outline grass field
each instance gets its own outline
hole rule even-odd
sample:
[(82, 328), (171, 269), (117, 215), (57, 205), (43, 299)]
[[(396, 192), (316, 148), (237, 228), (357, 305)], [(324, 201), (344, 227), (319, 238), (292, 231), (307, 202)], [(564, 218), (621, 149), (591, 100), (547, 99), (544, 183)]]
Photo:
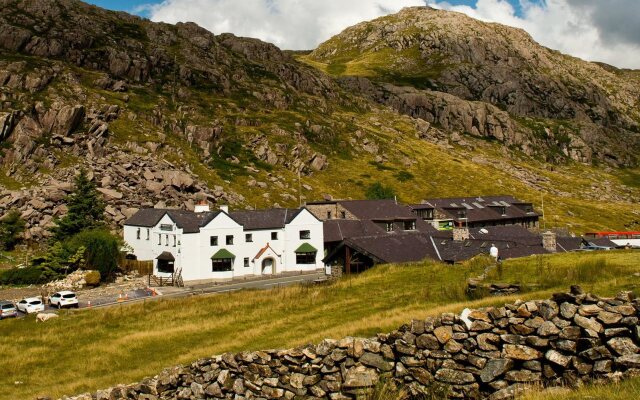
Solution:
[[(33, 317), (17, 320), (5, 320), (0, 323), (0, 399), (24, 399), (42, 395), (57, 397), (106, 387), (119, 383), (130, 383), (155, 374), (165, 367), (228, 351), (290, 347), (318, 341), (326, 337), (338, 338), (347, 335), (369, 336), (377, 332), (389, 331), (412, 319), (447, 311), (458, 311), (467, 306), (475, 307), (514, 301), (516, 297), (469, 299), (464, 291), (466, 278), (479, 275), (483, 268), (482, 263), (452, 266), (427, 262), (413, 265), (381, 266), (356, 277), (346, 278), (330, 286), (293, 287), (268, 291), (245, 291), (222, 295), (142, 303), (81, 312), (64, 312), (59, 319), (36, 325)], [(640, 271), (637, 251), (613, 251), (605, 253), (563, 254), (543, 257), (542, 262), (555, 266), (544, 273), (558, 276), (557, 285), (529, 289), (517, 298), (544, 298), (554, 291), (566, 290), (568, 283), (564, 278), (573, 268), (590, 268), (594, 264), (614, 272), (581, 282), (586, 288), (601, 294), (612, 294), (622, 289), (633, 290), (640, 284), (640, 279), (632, 274)], [(502, 271), (502, 282), (511, 279), (536, 284), (540, 258), (506, 261)]]

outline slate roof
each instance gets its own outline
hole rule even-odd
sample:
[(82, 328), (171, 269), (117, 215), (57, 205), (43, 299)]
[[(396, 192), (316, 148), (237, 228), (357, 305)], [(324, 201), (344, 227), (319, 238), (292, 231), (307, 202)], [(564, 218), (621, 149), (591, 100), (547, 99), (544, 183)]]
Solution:
[(434, 238), (435, 243), (442, 261), (451, 262), (460, 262), (471, 258), (479, 254), (489, 254), (489, 250), (493, 244), (498, 248), (500, 258), (505, 259), (510, 258), (523, 257), (535, 254), (544, 254), (549, 253), (542, 246), (539, 240), (537, 244), (531, 245), (513, 240), (483, 240), (473, 239), (461, 241), (454, 241), (450, 239), (438, 240)]
[(350, 212), (357, 218), (363, 220), (369, 220), (400, 219), (404, 218), (411, 219), (415, 219), (415, 215), (411, 212), (411, 208), (405, 205), (399, 204), (394, 199), (385, 199), (383, 200), (341, 200), (337, 202)]
[(416, 261), (420, 261), (427, 258), (438, 259), (431, 242), (429, 235), (417, 233), (408, 233), (404, 234), (350, 238), (344, 240), (343, 245), (339, 247), (336, 251), (340, 251), (340, 247), (346, 245), (372, 258), (376, 261), (382, 263), (399, 263)]
[[(539, 214), (534, 210), (530, 213), (519, 207), (529, 203), (523, 202), (511, 196), (480, 196), (474, 197), (438, 198), (425, 200), (423, 204), (415, 204), (409, 206), (414, 210), (422, 209), (426, 208), (430, 205), (450, 215), (452, 219), (458, 219), (457, 211), (465, 211), (466, 215), (466, 219), (469, 223), (485, 221), (497, 221), (509, 219), (531, 217), (539, 217)], [(506, 207), (504, 216), (499, 212), (502, 206)]]
[(140, 210), (126, 221), (124, 224), (129, 226), (152, 227), (156, 225), (167, 214), (184, 233), (198, 233), (199, 229), (207, 224), (218, 215), (220, 211), (197, 213), (185, 210), (167, 209), (158, 209), (151, 208)]
[(300, 213), (302, 209), (273, 208), (275, 209), (256, 210), (236, 211), (229, 212), (229, 216), (243, 226), (245, 230), (276, 229), (282, 228), (296, 217)]
[[(414, 231), (404, 231), (402, 226), (396, 224), (394, 232), (388, 233), (382, 226), (373, 221), (383, 221), (386, 219), (378, 217), (373, 220), (359, 220), (333, 219), (324, 221), (323, 226), (325, 243), (336, 242), (349, 238), (382, 235), (396, 235)], [(409, 216), (405, 215), (401, 215), (396, 217), (386, 217), (390, 220), (395, 219), (399, 221), (407, 220), (416, 222), (415, 232), (430, 233), (436, 233), (437, 231), (431, 224), (413, 215), (409, 212)]]

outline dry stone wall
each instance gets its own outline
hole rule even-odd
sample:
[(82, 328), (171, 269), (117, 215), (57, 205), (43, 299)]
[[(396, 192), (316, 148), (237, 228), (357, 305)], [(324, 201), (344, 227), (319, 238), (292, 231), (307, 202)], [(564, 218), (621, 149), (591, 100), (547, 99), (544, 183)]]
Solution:
[(413, 396), (436, 391), (446, 391), (448, 398), (488, 399), (508, 399), (521, 392), (530, 384), (549, 386), (574, 385), (595, 379), (617, 379), (640, 371), (640, 331), (638, 325), (640, 302), (629, 292), (623, 292), (614, 298), (601, 298), (584, 292), (578, 287), (572, 287), (571, 293), (560, 293), (545, 301), (520, 301), (502, 307), (466, 310), (460, 316), (449, 313), (424, 320), (415, 320), (393, 332), (366, 339), (348, 337), (340, 340), (325, 340), (318, 344), (293, 349), (230, 353), (199, 360), (189, 365), (170, 368), (137, 384), (116, 387), (90, 394), (63, 398), (77, 400), (137, 399), (144, 400), (169, 399), (353, 399), (375, 387), (378, 382), (393, 380), (408, 387)]

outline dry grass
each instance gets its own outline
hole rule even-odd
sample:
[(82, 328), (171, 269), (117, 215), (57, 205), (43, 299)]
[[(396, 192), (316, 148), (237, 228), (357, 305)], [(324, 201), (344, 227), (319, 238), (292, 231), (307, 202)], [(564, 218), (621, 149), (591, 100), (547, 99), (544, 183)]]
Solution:
[[(281, 348), (317, 342), (326, 337), (339, 338), (347, 335), (366, 336), (394, 329), (410, 320), (449, 311), (458, 312), (465, 307), (476, 307), (502, 304), (520, 298), (544, 298), (554, 291), (567, 289), (561, 286), (510, 297), (492, 297), (469, 301), (464, 290), (464, 283), (469, 276), (478, 276), (483, 266), (448, 266), (429, 262), (413, 265), (381, 266), (356, 277), (346, 278), (333, 285), (320, 287), (299, 286), (267, 291), (243, 291), (226, 294), (126, 305), (83, 312), (65, 311), (59, 319), (43, 324), (35, 324), (33, 317), (17, 320), (8, 320), (0, 322), (0, 370), (4, 371), (0, 376), (0, 399), (24, 399), (41, 395), (58, 396), (98, 389), (120, 383), (128, 383), (158, 373), (162, 368), (229, 351)], [(640, 280), (630, 274), (637, 269), (637, 262), (625, 252), (611, 252), (606, 255), (629, 268), (611, 279), (593, 283), (592, 288), (600, 293), (614, 293), (620, 289), (634, 287)], [(536, 267), (535, 258), (519, 264), (518, 269), (528, 269), (533, 277)], [(570, 263), (575, 254), (550, 256), (560, 263)]]

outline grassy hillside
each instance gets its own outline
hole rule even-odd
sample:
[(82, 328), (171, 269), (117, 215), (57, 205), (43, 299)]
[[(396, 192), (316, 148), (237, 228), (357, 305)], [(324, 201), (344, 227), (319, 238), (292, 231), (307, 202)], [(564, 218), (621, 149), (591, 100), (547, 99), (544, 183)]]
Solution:
[[(482, 262), (458, 267), (427, 262), (413, 265), (381, 266), (356, 277), (346, 278), (333, 285), (318, 287), (293, 287), (270, 291), (245, 291), (228, 294), (121, 306), (107, 309), (63, 313), (60, 319), (36, 325), (32, 317), (19, 320), (2, 321), (0, 325), (0, 368), (3, 372), (0, 377), (0, 399), (30, 398), (39, 395), (57, 396), (92, 390), (120, 383), (128, 383), (155, 374), (165, 367), (228, 351), (288, 347), (348, 335), (368, 336), (378, 332), (389, 331), (414, 318), (420, 318), (446, 311), (459, 311), (463, 308), (499, 304), (521, 298), (544, 298), (554, 291), (566, 290), (567, 282), (559, 278), (556, 284), (510, 297), (469, 299), (465, 293), (465, 278), (479, 275), (483, 267)], [(574, 270), (592, 269), (594, 264), (612, 271), (608, 274), (600, 274), (597, 280), (574, 281), (570, 283), (584, 283), (584, 288), (604, 295), (636, 288), (640, 279), (632, 274), (640, 271), (636, 253), (628, 251), (614, 251), (606, 253), (565, 254), (509, 261), (504, 266), (504, 280), (516, 271), (525, 271), (530, 283), (537, 283), (536, 269), (541, 261), (550, 266), (547, 275), (562, 277)]]

